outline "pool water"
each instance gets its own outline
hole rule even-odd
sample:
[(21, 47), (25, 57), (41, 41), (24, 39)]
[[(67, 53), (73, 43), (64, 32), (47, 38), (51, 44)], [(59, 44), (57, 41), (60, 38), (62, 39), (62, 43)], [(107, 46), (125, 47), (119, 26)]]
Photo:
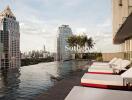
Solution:
[(18, 69), (11, 69), (6, 71), (0, 72), (0, 100), (31, 100), (41, 93), (46, 91), (47, 90), (57, 82), (55, 82), (56, 80), (54, 79), (59, 79), (59, 80), (64, 78), (70, 74), (71, 72), (75, 71), (82, 66), (87, 64), (87, 61), (68, 61), (64, 62), (58, 62), (42, 63), (35, 65), (33, 65), (21, 67)]

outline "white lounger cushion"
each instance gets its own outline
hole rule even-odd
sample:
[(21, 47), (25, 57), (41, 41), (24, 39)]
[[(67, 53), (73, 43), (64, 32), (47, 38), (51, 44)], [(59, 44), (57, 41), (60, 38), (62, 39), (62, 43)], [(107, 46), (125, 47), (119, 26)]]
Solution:
[(124, 59), (119, 59), (121, 58), (118, 59), (110, 65), (114, 66), (121, 65), (121, 64), (123, 60)]
[(104, 65), (109, 65), (109, 63), (101, 62), (95, 62), (91, 65), (101, 65), (106, 66)]
[(101, 62), (94, 62), (93, 65), (104, 65), (102, 66), (108, 65), (114, 63), (117, 59), (118, 58), (113, 58), (109, 63)]
[(96, 72), (109, 73), (114, 73), (113, 69), (105, 66), (99, 67), (95, 67), (97, 66), (93, 67), (95, 66), (91, 67), (88, 69), (88, 72)]
[(102, 67), (103, 66), (110, 67), (114, 66), (112, 67), (119, 65), (120, 65), (120, 64), (123, 60), (119, 58), (120, 59), (118, 59), (114, 62), (112, 64), (102, 65), (93, 65), (93, 64), (90, 66)]
[(114, 58), (108, 63), (111, 64), (118, 60), (118, 58), (114, 57), (116, 58)]
[(128, 66), (132, 63), (128, 60), (122, 60), (121, 63), (114, 67), (114, 69), (125, 70), (127, 66)]
[(74, 86), (73, 88), (65, 99), (66, 100), (131, 100), (132, 98), (132, 92), (130, 91), (126, 91), (112, 90), (102, 89), (92, 88), (84, 87)]
[[(110, 67), (110, 65), (106, 66), (100, 66), (98, 65), (94, 66), (96, 65), (91, 65), (89, 69), (88, 68), (88, 72), (107, 72), (105, 73), (110, 72), (110, 73), (114, 72), (112, 73), (117, 72), (117, 73), (122, 70), (126, 70), (126, 67), (132, 63), (128, 60), (125, 60), (119, 59), (117, 60), (112, 64), (111, 65)], [(113, 68), (110, 68), (111, 66)]]
[(87, 73), (89, 74), (84, 74), (84, 75), (81, 79), (81, 83), (95, 84), (107, 85), (118, 86), (123, 86), (123, 78), (119, 75), (113, 75), (99, 74), (93, 74)]
[(121, 73), (121, 77), (125, 78), (129, 78), (132, 79), (132, 66), (131, 68), (127, 70), (127, 71), (122, 74)]

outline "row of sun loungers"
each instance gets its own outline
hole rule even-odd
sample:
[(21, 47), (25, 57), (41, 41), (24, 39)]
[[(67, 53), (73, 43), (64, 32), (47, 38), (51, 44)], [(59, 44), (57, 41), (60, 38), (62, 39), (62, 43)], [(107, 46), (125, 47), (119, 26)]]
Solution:
[[(81, 85), (86, 86), (96, 87), (103, 88), (118, 89), (116, 88), (122, 89), (127, 88), (128, 84), (130, 87), (130, 82), (128, 83), (129, 82), (125, 82), (131, 79), (132, 79), (132, 74), (131, 76), (132, 70), (132, 68), (128, 69), (128, 71), (127, 68), (131, 63), (131, 62), (127, 60), (118, 59), (114, 58), (114, 62), (113, 59), (110, 67), (105, 65), (106, 66), (95, 66), (95, 67), (94, 69), (92, 64), (88, 71), (88, 73), (85, 73), (83, 77), (81, 79)], [(127, 71), (123, 73), (120, 75), (118, 75), (114, 74), (123, 70), (127, 70)], [(130, 78), (129, 79), (128, 77), (126, 81), (126, 75), (127, 77), (129, 74)], [(91, 70), (92, 69), (94, 70)], [(115, 71), (116, 70), (118, 71)]]
[[(131, 62), (127, 60), (124, 60), (115, 58), (110, 61), (111, 62), (106, 63), (96, 62), (93, 63), (88, 70), (88, 72), (84, 74), (82, 78), (81, 79), (81, 85), (86, 87), (80, 87), (76, 86), (74, 87), (66, 98), (65, 100), (107, 100), (114, 100), (118, 99), (123, 100), (130, 100), (131, 97), (132, 99), (132, 92), (126, 91), (120, 91), (117, 89), (123, 90), (131, 90), (132, 82), (132, 67), (130, 68), (129, 69)], [(126, 71), (120, 74), (119, 74), (121, 71)], [(107, 90), (109, 89), (115, 89), (117, 90)], [(100, 88), (102, 89), (99, 89)]]
[(101, 74), (85, 73), (84, 75), (81, 79), (81, 85), (83, 86), (87, 86), (100, 88), (119, 89), (127, 89), (131, 86), (132, 80), (132, 68), (129, 69), (125, 72), (120, 75), (115, 75), (105, 74)]

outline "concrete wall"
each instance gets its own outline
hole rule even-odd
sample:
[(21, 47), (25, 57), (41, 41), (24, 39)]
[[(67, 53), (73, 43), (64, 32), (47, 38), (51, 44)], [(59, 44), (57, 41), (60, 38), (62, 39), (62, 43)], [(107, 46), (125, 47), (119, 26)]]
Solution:
[[(125, 21), (127, 18), (132, 12), (132, 0), (112, 0), (112, 4), (113, 18), (113, 39), (116, 33), (117, 35), (117, 33), (119, 29)], [(132, 38), (128, 40), (124, 40), (126, 41), (120, 45), (121, 47), (121, 52), (127, 53), (129, 55), (131, 56), (125, 56), (125, 60), (126, 59), (132, 60), (132, 52), (131, 54), (132, 48)], [(105, 59), (107, 59), (106, 56)], [(115, 53), (114, 55), (116, 55)], [(124, 34), (125, 36), (125, 33)]]
[(109, 61), (115, 57), (120, 58), (124, 59), (122, 58), (124, 58), (124, 53), (119, 52), (117, 53), (102, 53), (103, 61)]
[[(118, 30), (121, 26), (125, 20), (126, 18), (127, 16), (128, 18), (129, 13), (129, 9), (128, 4), (129, 6), (129, 0), (112, 0), (113, 15), (113, 34), (115, 37), (115, 33), (116, 34)], [(120, 1), (121, 3), (123, 5), (120, 5)]]

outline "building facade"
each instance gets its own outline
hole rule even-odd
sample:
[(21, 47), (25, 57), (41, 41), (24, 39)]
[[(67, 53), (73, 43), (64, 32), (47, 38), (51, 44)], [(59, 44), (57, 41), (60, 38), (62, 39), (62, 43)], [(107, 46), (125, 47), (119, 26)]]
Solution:
[(57, 60), (61, 60), (65, 61), (66, 60), (70, 60), (71, 58), (71, 51), (68, 47), (67, 38), (71, 36), (72, 36), (72, 31), (70, 27), (68, 26), (70, 25), (63, 25), (61, 26), (60, 26), (58, 30), (57, 45)]
[[(1, 64), (1, 59), (3, 59), (3, 45), (1, 41), (0, 42), (0, 70), (2, 66), (1, 67), (2, 62)], [(1, 34), (1, 30), (0, 32)], [(0, 38), (1, 38), (1, 37), (0, 36)]]
[(125, 53), (124, 54), (124, 59), (132, 60), (132, 26), (131, 28), (132, 24), (132, 0), (112, 0), (113, 16), (113, 43), (121, 46), (121, 52)]
[(7, 68), (11, 67), (9, 68), (19, 67), (21, 63), (20, 58), (20, 36), (19, 27), (19, 23), (16, 19), (16, 18), (12, 12), (9, 6), (7, 6), (0, 14), (0, 35), (1, 49), (2, 51), (1, 52), (2, 56), (0, 60), (1, 64), (1, 67), (3, 68)]

